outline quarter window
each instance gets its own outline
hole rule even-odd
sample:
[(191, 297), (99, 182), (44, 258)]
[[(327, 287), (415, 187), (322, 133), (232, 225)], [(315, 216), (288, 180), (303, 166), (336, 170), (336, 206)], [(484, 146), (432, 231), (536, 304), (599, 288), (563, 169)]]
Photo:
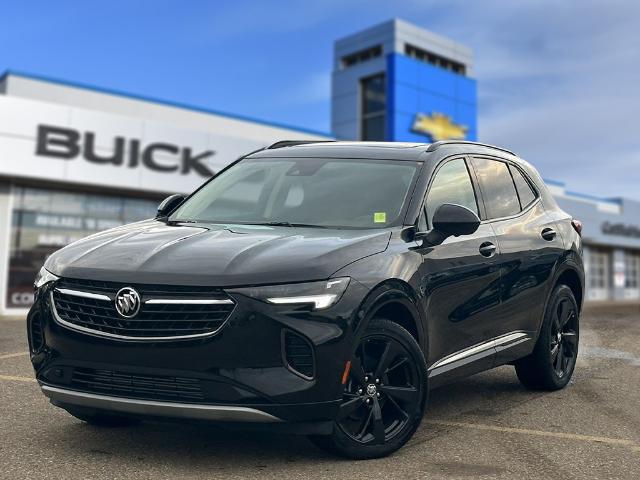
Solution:
[(475, 158), (474, 162), (483, 194), (488, 217), (493, 218), (507, 217), (519, 213), (521, 209), (515, 186), (507, 165), (505, 162), (479, 158)]
[(510, 164), (509, 168), (516, 186), (517, 192), (520, 200), (521, 208), (524, 209), (533, 202), (536, 198), (536, 193), (532, 188), (530, 184), (525, 178), (518, 168), (511, 165)]
[(430, 189), (427, 199), (426, 206), (428, 219), (430, 224), (435, 210), (441, 205), (447, 203), (460, 205), (468, 208), (478, 215), (478, 208), (475, 194), (466, 164), (465, 160), (461, 158), (446, 162), (437, 172)]

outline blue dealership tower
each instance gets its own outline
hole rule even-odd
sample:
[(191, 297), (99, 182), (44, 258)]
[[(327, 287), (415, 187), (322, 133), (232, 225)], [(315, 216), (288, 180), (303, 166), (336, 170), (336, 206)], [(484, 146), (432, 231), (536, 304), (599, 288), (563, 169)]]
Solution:
[(477, 90), (474, 76), (472, 51), (465, 46), (399, 19), (394, 19), (351, 35), (335, 42), (332, 81), (332, 133), (339, 139), (426, 142), (449, 139), (477, 140)]

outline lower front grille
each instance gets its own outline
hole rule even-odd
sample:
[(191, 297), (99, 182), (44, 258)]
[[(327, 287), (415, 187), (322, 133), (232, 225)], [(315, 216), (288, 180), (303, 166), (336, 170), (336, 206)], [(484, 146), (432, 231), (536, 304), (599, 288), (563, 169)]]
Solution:
[(184, 401), (203, 401), (204, 397), (201, 387), (200, 380), (191, 378), (141, 375), (115, 371), (84, 368), (75, 368), (72, 373), (71, 386), (75, 389), (87, 392), (151, 400)]
[[(104, 336), (137, 340), (160, 340), (199, 337), (213, 334), (222, 327), (234, 308), (234, 302), (222, 291), (207, 287), (180, 287), (145, 285), (127, 285), (109, 282), (100, 282), (60, 279), (51, 295), (54, 313), (60, 323), (68, 327)], [(126, 286), (130, 286), (139, 293), (141, 305), (138, 313), (132, 318), (125, 318), (118, 314), (114, 300), (118, 291)]]
[(296, 373), (306, 379), (310, 379), (314, 377), (314, 361), (313, 348), (306, 338), (290, 330), (283, 330), (283, 348), (284, 358), (288, 367)]

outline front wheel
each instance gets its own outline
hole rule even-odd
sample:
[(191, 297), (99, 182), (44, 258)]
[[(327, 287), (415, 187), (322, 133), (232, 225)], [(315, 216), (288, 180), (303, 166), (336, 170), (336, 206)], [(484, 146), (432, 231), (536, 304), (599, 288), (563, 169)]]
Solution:
[(312, 441), (318, 446), (335, 454), (356, 459), (366, 459), (386, 456), (403, 446), (413, 435), (421, 422), (427, 402), (428, 378), (425, 358), (415, 339), (400, 325), (384, 319), (374, 319), (361, 340), (352, 359), (349, 375), (344, 387), (343, 400), (331, 435), (312, 437)]

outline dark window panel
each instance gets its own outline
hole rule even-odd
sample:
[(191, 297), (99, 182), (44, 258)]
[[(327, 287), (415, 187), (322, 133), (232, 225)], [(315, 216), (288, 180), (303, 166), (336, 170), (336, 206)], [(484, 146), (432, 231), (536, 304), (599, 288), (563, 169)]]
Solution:
[(359, 51), (341, 58), (341, 62), (342, 68), (346, 68), (354, 65), (360, 63), (367, 61), (374, 58), (380, 57), (382, 54), (382, 45), (377, 45), (372, 47)]
[(466, 68), (463, 64), (424, 50), (418, 47), (409, 44), (405, 44), (405, 54), (410, 57), (425, 62), (453, 72), (457, 74), (464, 75), (466, 74)]
[(516, 186), (522, 209), (526, 208), (529, 205), (537, 198), (535, 191), (532, 188), (530, 184), (525, 178), (518, 168), (510, 165), (509, 168)]
[(468, 208), (478, 214), (478, 208), (474, 189), (464, 159), (459, 158), (447, 162), (438, 170), (430, 188), (427, 198), (426, 205), (427, 213), (430, 225), (434, 213), (440, 205), (447, 203), (460, 205)]
[(385, 115), (378, 115), (362, 120), (362, 140), (377, 141), (385, 141)]
[(499, 218), (511, 216), (520, 212), (520, 203), (516, 191), (515, 186), (507, 165), (505, 162), (479, 158), (474, 158), (474, 162), (480, 183), (488, 213), (488, 218)]

